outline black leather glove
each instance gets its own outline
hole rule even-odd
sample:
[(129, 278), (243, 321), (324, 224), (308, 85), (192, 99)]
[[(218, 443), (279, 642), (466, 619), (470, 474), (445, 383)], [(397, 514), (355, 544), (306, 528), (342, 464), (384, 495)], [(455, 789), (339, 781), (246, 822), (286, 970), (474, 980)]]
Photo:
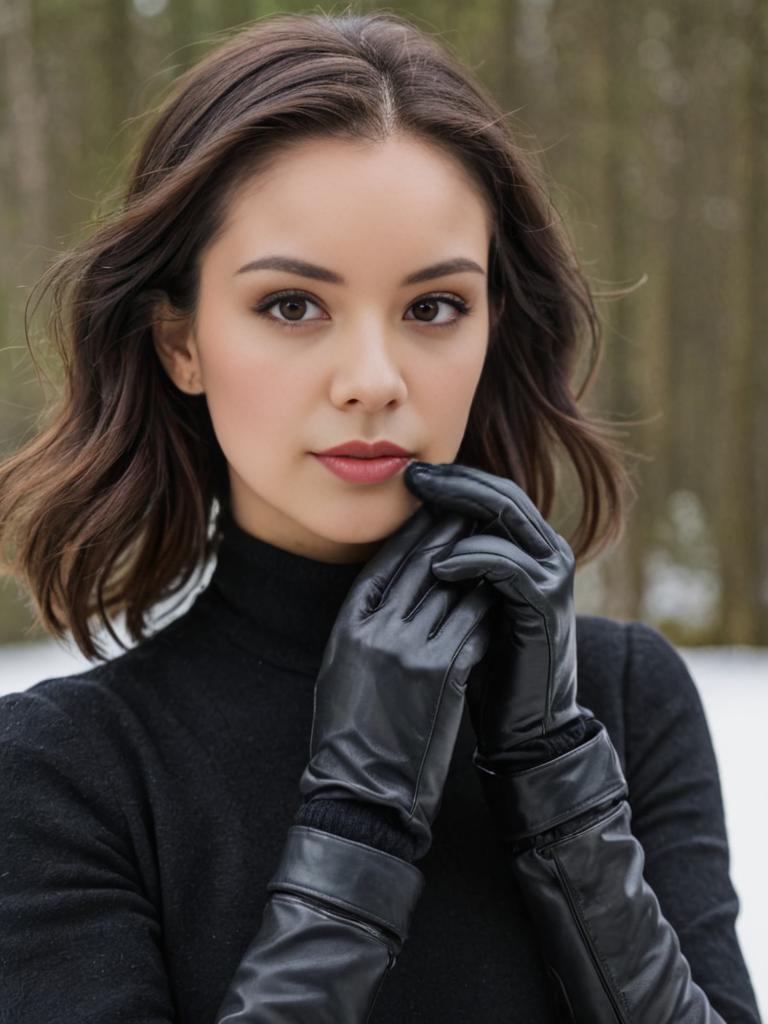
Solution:
[[(487, 650), (490, 634), (483, 618), (494, 600), (489, 588), (474, 581), (461, 590), (435, 580), (430, 571), (431, 561), (473, 527), (463, 516), (435, 517), (421, 506), (387, 541), (361, 571), (341, 607), (325, 649), (316, 684), (309, 762), (300, 781), (300, 792), (308, 799), (358, 800), (391, 816), (413, 836), (423, 856), (431, 842), (431, 826), (439, 807), (460, 724), (468, 676)], [(217, 1024), (296, 1024), (357, 1024), (368, 1019), (386, 971), (394, 965), (423, 885), (423, 873), (413, 864), (376, 848), (311, 827), (291, 826), (280, 863), (269, 887), (270, 895), (258, 934), (239, 965), (217, 1015)]]
[[(487, 680), (472, 716), (478, 742), (473, 757), (488, 802), (510, 854), (510, 864), (529, 909), (551, 977), (572, 1020), (584, 1024), (724, 1024), (691, 974), (674, 929), (663, 915), (654, 892), (643, 878), (644, 852), (631, 832), (626, 783), (616, 751), (603, 725), (576, 702), (577, 661), (573, 579), (575, 560), (568, 543), (552, 529), (523, 490), (515, 482), (469, 466), (414, 463), (405, 468), (405, 484), (430, 507), (475, 517), (481, 531), (458, 541), (448, 555), (434, 561), (433, 571), (439, 579), (454, 581), (487, 580), (502, 598), (505, 627), (499, 637), (502, 649), (492, 662), (496, 676)], [(516, 771), (521, 751), (542, 736), (563, 734), (580, 715), (583, 720), (583, 741), (550, 760)]]

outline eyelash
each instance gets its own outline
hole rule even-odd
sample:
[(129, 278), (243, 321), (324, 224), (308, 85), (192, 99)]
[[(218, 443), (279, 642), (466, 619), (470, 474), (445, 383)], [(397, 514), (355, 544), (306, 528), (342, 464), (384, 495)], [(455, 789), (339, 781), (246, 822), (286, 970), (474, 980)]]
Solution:
[[(299, 298), (308, 300), (314, 304), (319, 305), (311, 295), (303, 291), (291, 290), (285, 290), (270, 295), (255, 307), (253, 311), (280, 326), (289, 330), (303, 327), (314, 321), (301, 321), (293, 322), (281, 320), (271, 315), (268, 310), (283, 298)], [(409, 308), (419, 303), (432, 299), (446, 302), (455, 308), (459, 315), (453, 319), (444, 323), (435, 324), (425, 321), (420, 322), (427, 326), (431, 326), (442, 329), (456, 326), (460, 321), (462, 317), (470, 314), (472, 310), (471, 306), (456, 296), (447, 295), (442, 293), (431, 293), (414, 301)]]

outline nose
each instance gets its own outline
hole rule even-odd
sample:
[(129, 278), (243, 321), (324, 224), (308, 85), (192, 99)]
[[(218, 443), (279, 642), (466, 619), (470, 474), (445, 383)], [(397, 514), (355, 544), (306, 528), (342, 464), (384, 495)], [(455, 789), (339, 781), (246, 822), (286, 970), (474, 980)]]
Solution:
[(382, 326), (369, 324), (365, 327), (359, 328), (346, 339), (340, 339), (334, 351), (330, 385), (330, 397), (334, 405), (342, 409), (352, 403), (359, 403), (372, 412), (393, 403), (401, 404), (407, 395), (407, 388), (401, 363), (405, 347)]

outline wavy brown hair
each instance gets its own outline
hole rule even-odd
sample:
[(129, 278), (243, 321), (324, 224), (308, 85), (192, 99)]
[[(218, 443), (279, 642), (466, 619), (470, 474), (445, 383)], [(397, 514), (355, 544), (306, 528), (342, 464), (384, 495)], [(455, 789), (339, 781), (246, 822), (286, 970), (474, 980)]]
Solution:
[[(347, 9), (341, 14), (279, 14), (239, 29), (176, 80), (139, 144), (127, 185), (118, 205), (85, 241), (63, 253), (37, 283), (51, 297), (50, 330), (64, 369), (58, 403), (31, 439), (0, 465), (0, 540), (14, 543), (14, 556), (1, 567), (27, 584), (44, 629), (62, 639), (67, 629), (87, 659), (103, 658), (92, 628), (103, 626), (120, 643), (109, 617), (122, 611), (131, 638), (144, 639), (150, 607), (179, 591), (216, 550), (221, 531), (212, 511), (229, 505), (227, 461), (216, 441), (204, 395), (187, 395), (176, 388), (162, 367), (151, 339), (153, 318), (163, 298), (183, 317), (195, 313), (201, 256), (223, 227), (229, 198), (243, 181), (296, 142), (313, 137), (384, 139), (397, 131), (440, 145), (468, 170), (494, 213), (488, 279), (490, 330), (488, 352), (457, 461), (515, 479), (548, 517), (555, 493), (556, 447), (561, 444), (576, 470), (583, 496), (581, 518), (571, 544), (578, 561), (586, 561), (623, 534), (627, 486), (632, 486), (608, 422), (587, 418), (576, 405), (595, 374), (601, 353), (600, 326), (589, 290), (534, 159), (519, 146), (501, 108), (445, 44), (392, 12), (356, 14)], [(590, 345), (588, 374), (575, 395), (570, 381), (585, 343)]]

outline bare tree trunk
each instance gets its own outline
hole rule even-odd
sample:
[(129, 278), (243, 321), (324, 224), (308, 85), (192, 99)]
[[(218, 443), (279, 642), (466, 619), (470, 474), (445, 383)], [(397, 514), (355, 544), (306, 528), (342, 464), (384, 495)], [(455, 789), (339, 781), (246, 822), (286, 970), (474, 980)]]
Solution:
[(745, 100), (736, 107), (742, 111), (740, 144), (735, 148), (742, 206), (742, 226), (733, 260), (736, 293), (742, 301), (730, 311), (727, 358), (723, 365), (720, 452), (720, 503), (718, 526), (722, 587), (721, 613), (728, 643), (762, 644), (768, 641), (766, 603), (761, 591), (766, 572), (766, 520), (765, 491), (766, 455), (760, 440), (761, 419), (765, 428), (765, 399), (762, 387), (766, 377), (765, 347), (768, 340), (768, 302), (765, 284), (768, 230), (765, 140), (768, 129), (768, 76), (766, 72), (768, 4), (755, 4), (743, 22), (746, 62), (743, 84)]
[[(4, 246), (6, 260), (11, 257), (16, 265), (26, 254), (26, 246), (46, 244), (49, 238), (49, 178), (46, 147), (47, 123), (47, 96), (41, 87), (34, 40), (32, 10), (29, 0), (0, 0), (0, 44), (2, 48), (2, 65), (8, 112), (8, 141), (13, 155), (14, 179), (11, 184), (14, 195), (14, 207), (8, 204), (6, 216), (15, 208), (18, 214), (12, 221), (12, 236), (17, 245)], [(3, 277), (11, 269), (9, 265), (3, 267)]]

